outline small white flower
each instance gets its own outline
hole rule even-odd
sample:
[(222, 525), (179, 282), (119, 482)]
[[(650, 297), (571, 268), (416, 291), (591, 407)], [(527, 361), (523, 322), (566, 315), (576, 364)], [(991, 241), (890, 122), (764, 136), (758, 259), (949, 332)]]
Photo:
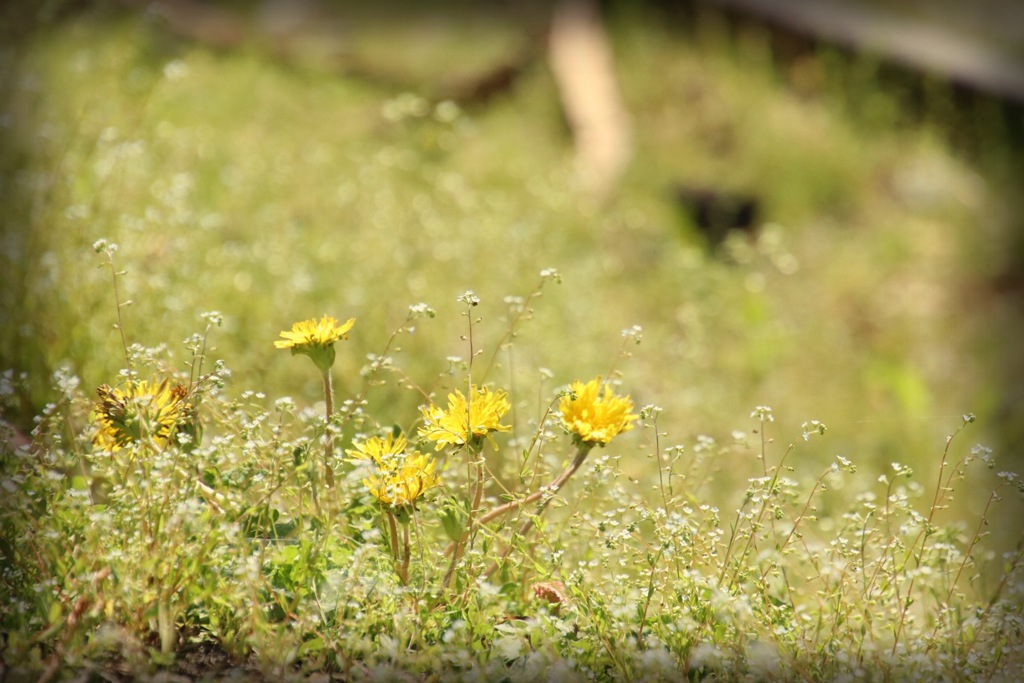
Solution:
[(188, 73), (188, 67), (182, 60), (174, 60), (165, 64), (163, 71), (164, 77), (171, 81), (175, 81), (180, 80), (186, 77)]

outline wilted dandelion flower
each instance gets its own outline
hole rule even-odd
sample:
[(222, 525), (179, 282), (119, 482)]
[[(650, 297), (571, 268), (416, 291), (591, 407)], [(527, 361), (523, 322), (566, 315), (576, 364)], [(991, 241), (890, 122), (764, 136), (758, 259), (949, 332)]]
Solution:
[(133, 381), (124, 389), (101, 385), (97, 390), (99, 400), (94, 414), (98, 429), (93, 438), (93, 444), (101, 449), (114, 452), (133, 443), (142, 443), (147, 437), (163, 448), (180, 426), (191, 417), (192, 407), (186, 400), (188, 391), (185, 386), (171, 383), (165, 378), (162, 382)]
[(276, 349), (291, 349), (292, 355), (301, 354), (308, 355), (322, 372), (326, 373), (332, 367), (335, 357), (334, 342), (348, 338), (348, 333), (356, 323), (354, 317), (341, 324), (333, 317), (325, 315), (318, 321), (314, 319), (294, 323), (291, 330), (280, 332), (281, 339), (274, 342)]
[(500, 390), (493, 392), (486, 388), (480, 388), (473, 385), (470, 389), (471, 400), (467, 403), (466, 397), (458, 390), (448, 396), (448, 408), (444, 409), (434, 405), (420, 409), (426, 423), (419, 430), (420, 436), (436, 442), (435, 450), (439, 450), (447, 445), (464, 445), (471, 440), (483, 438), (492, 432), (503, 432), (510, 431), (511, 427), (500, 423), (501, 419), (510, 409), (510, 404), (505, 391)]
[(596, 378), (584, 384), (577, 380), (570, 386), (570, 392), (561, 399), (559, 406), (563, 426), (581, 442), (585, 444), (607, 444), (618, 434), (631, 429), (638, 415), (632, 414), (633, 402), (629, 396), (617, 396), (607, 383), (602, 383), (600, 378)]
[(410, 505), (421, 495), (430, 488), (439, 484), (440, 480), (435, 471), (436, 463), (427, 456), (417, 451), (406, 453), (407, 443), (405, 437), (388, 435), (383, 438), (372, 437), (364, 441), (353, 443), (353, 448), (346, 452), (355, 460), (370, 460), (377, 466), (377, 474), (362, 480), (367, 489), (383, 504), (395, 506)]

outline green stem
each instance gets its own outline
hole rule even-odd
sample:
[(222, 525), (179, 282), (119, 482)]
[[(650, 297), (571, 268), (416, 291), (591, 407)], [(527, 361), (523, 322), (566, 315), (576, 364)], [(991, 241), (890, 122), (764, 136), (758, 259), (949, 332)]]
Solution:
[(175, 649), (176, 631), (173, 618), (169, 604), (169, 599), (165, 596), (160, 596), (158, 604), (158, 628), (161, 647), (161, 653), (167, 655), (173, 654)]
[(112, 253), (107, 251), (108, 264), (111, 270), (117, 317), (117, 328), (120, 334), (125, 355), (127, 369), (129, 382), (134, 379), (134, 375), (131, 362), (131, 356), (129, 352), (126, 334), (124, 330), (123, 317), (120, 309), (131, 304), (131, 301), (121, 302), (118, 284), (118, 276), (124, 274), (124, 271), (118, 272), (115, 266)]
[(407, 561), (405, 564), (399, 554), (398, 541), (398, 534), (397, 523), (394, 515), (390, 508), (385, 508), (385, 513), (388, 523), (390, 548), (395, 565), (396, 572), (404, 585), (408, 585), (407, 572)]
[(410, 547), (410, 537), (408, 520), (402, 524), (403, 540), (403, 552), (400, 575), (405, 585), (408, 585), (409, 581)]
[(323, 373), (323, 379), (326, 409), (324, 463), (325, 485), (330, 488), (334, 486), (334, 475), (333, 468), (331, 464), (333, 456), (333, 432), (331, 428), (331, 421), (333, 414), (333, 397), (331, 377), (329, 370)]

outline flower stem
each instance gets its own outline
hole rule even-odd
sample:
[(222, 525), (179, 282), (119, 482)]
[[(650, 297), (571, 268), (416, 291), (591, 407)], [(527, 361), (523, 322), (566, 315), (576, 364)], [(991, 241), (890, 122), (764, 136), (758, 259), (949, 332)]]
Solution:
[(126, 361), (126, 365), (129, 380), (133, 379), (132, 363), (125, 331), (122, 313), (122, 308), (131, 304), (131, 300), (122, 302), (120, 298), (120, 294), (118, 284), (118, 276), (124, 275), (124, 271), (117, 271), (113, 259), (112, 251), (106, 251), (110, 271), (111, 269), (113, 290), (115, 299), (117, 319), (117, 328), (120, 334)]
[(405, 585), (408, 585), (409, 579), (410, 550), (410, 541), (409, 524), (407, 522), (402, 524), (403, 540), (403, 553), (400, 572), (400, 577)]
[[(407, 559), (404, 562), (399, 554), (398, 541), (398, 532), (396, 519), (393, 512), (389, 509), (385, 509), (385, 513), (388, 523), (390, 548), (395, 564), (396, 571), (403, 585), (408, 585), (407, 569), (408, 565)], [(406, 529), (406, 553), (408, 553), (408, 538)]]
[(470, 534), (471, 537), (475, 537), (474, 530), (474, 521), (479, 511), (481, 502), (484, 485), (484, 465), (481, 454), (477, 454), (477, 459), (475, 463), (476, 475), (473, 498), (466, 529)]
[(323, 379), (326, 409), (325, 436), (324, 468), (325, 482), (327, 487), (334, 487), (334, 475), (331, 463), (333, 456), (333, 432), (331, 426), (331, 421), (333, 414), (333, 397), (331, 377), (329, 370), (323, 373)]
[(158, 601), (158, 629), (161, 646), (161, 654), (168, 655), (173, 654), (175, 649), (176, 633), (174, 621), (169, 604), (169, 597), (161, 595)]

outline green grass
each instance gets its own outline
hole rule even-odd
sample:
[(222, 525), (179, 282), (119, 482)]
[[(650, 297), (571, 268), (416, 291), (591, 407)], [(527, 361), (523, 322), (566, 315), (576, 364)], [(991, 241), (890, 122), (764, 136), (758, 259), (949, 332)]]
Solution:
[[(820, 50), (805, 58), (803, 89), (789, 86), (798, 65), (766, 62), (768, 36), (748, 27), (731, 35), (710, 17), (681, 33), (619, 7), (610, 22), (624, 98), (633, 118), (635, 155), (614, 201), (597, 207), (574, 189), (572, 147), (546, 66), (534, 61), (507, 94), (468, 109), (432, 103), (393, 82), (431, 90), (429, 63), (466, 63), (465, 25), (454, 17), (435, 25), (414, 52), (380, 55), (387, 40), (352, 42), (369, 65), (385, 64), (402, 78), (378, 82), (276, 58), (256, 45), (222, 52), (170, 38), (142, 18), (95, 11), (48, 26), (3, 49), (10, 83), (3, 159), (2, 364), (4, 419), (33, 434), (34, 449), (4, 453), (4, 622), (8, 665), (146, 671), (195, 658), (201, 643), (214, 643), (238, 665), (271, 672), (343, 671), (356, 678), (383, 669), (485, 671), (524, 681), (546, 665), (623, 680), (709, 674), (802, 679), (866, 675), (1012, 679), (1021, 672), (1018, 512), (1009, 471), (1019, 467), (1013, 384), (1013, 305), (985, 287), (1012, 252), (1017, 143), (990, 102), (958, 110), (940, 87), (912, 114), (908, 95), (880, 86), (877, 64)], [(457, 575), (457, 591), (444, 591), (443, 512), (467, 498), (470, 476), (462, 453), (442, 454), (443, 489), (419, 505), (410, 585), (396, 577), (378, 508), (350, 464), (338, 459), (339, 486), (313, 504), (324, 395), (318, 373), (271, 344), (292, 322), (325, 314), (359, 319), (333, 368), (340, 443), (395, 426), (413, 436), (423, 405), (465, 385), (471, 356), (463, 291), (481, 298), (473, 314), (473, 379), (511, 392), (513, 432), (488, 451), (487, 505), (498, 504), (503, 487), (535, 491), (572, 455), (564, 434), (541, 418), (562, 385), (613, 373), (644, 413), (644, 425), (593, 454), (529, 537), (511, 538), (512, 522), (482, 532)], [(116, 469), (90, 442), (96, 386), (117, 383), (127, 356), (115, 325), (119, 309), (135, 369), (188, 375), (204, 312), (219, 311), (223, 324), (208, 329), (204, 383), (202, 444), (153, 450)], [(755, 240), (731, 239), (712, 253), (670, 197), (676, 182), (753, 192), (762, 201), (766, 222)], [(558, 611), (531, 598), (534, 582), (563, 581), (568, 598)], [(506, 22), (472, 24), (494, 47), (519, 44)], [(506, 542), (514, 554), (495, 580), (475, 583)], [(114, 275), (93, 243), (115, 243)], [(409, 307), (421, 301), (437, 313), (408, 321)]]

